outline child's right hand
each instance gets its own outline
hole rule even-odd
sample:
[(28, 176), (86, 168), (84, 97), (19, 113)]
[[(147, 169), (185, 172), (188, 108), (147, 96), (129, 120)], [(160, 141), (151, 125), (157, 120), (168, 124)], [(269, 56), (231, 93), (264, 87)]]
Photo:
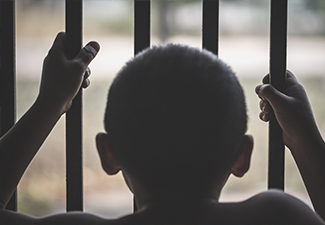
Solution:
[(283, 94), (273, 87), (273, 86), (269, 84), (269, 75), (266, 75), (263, 79), (263, 84), (258, 85), (255, 90), (257, 94), (261, 99), (260, 104), (261, 113), (260, 114), (260, 119), (266, 122), (269, 121), (269, 116), (273, 108), (274, 113), (283, 131), (283, 139), (286, 146), (291, 150), (296, 149), (297, 145), (308, 145), (309, 142), (312, 141), (318, 132), (317, 128), (309, 101), (303, 86), (299, 83), (295, 76), (289, 71), (287, 71), (287, 86)]
[(269, 121), (269, 117), (272, 108), (283, 131), (283, 139), (284, 143), (290, 150), (298, 167), (315, 210), (321, 218), (325, 221), (325, 163), (325, 144), (318, 130), (305, 90), (292, 73), (288, 70), (286, 79), (287, 86), (283, 94), (269, 84), (269, 74), (263, 78), (263, 84), (257, 86), (255, 91), (261, 99), (260, 104), (261, 111), (260, 118), (264, 121)]
[(66, 34), (62, 32), (57, 35), (57, 36), (48, 54), (44, 60), (41, 84), (38, 99), (42, 106), (47, 108), (51, 107), (56, 110), (61, 114), (65, 113), (70, 108), (73, 99), (76, 95), (81, 87), (86, 88), (89, 84), (89, 79), (90, 71), (88, 67), (89, 63), (95, 58), (100, 48), (99, 44), (96, 42), (90, 42), (83, 48), (80, 51), (76, 57), (72, 59), (67, 59), (67, 53)]

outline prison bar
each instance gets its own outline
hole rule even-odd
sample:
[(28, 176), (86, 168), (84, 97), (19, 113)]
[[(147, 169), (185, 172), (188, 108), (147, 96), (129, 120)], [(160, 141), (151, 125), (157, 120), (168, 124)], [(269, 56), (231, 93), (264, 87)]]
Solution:
[[(270, 39), (270, 83), (277, 89), (282, 92), (284, 92), (286, 85), (286, 60), (287, 46), (286, 48), (287, 40), (287, 0), (271, 0)], [(269, 128), (269, 159), (268, 188), (276, 188), (284, 190), (284, 160), (285, 156), (282, 130), (275, 117), (273, 112), (270, 117)]]
[[(15, 1), (0, 1), (1, 12), (0, 29), (0, 58), (1, 56), (0, 72), (0, 136), (4, 135), (14, 124), (16, 120), (16, 93), (15, 56)], [(17, 190), (15, 192), (6, 207), (6, 208), (10, 210), (17, 211)], [(0, 192), (1, 190), (1, 182), (2, 172), (5, 171), (4, 162), (0, 160)], [(1, 151), (0, 147), (0, 159), (3, 159)]]
[(218, 55), (219, 32), (219, 0), (203, 0), (203, 11), (202, 15), (203, 15), (202, 37), (202, 45), (203, 49), (206, 49), (212, 52), (217, 55)]
[[(149, 0), (134, 0), (134, 55), (138, 54), (138, 53), (147, 48), (150, 47), (150, 38), (151, 28), (150, 30), (151, 18), (150, 16), (151, 12), (151, 1)], [(133, 203), (133, 210), (134, 212), (138, 209), (137, 208), (136, 200), (134, 198)]]
[[(7, 56), (1, 57), (0, 76), (0, 135), (6, 133), (15, 122), (16, 118), (15, 83), (15, 1), (0, 1), (1, 11), (1, 18), (0, 35), (1, 47), (0, 56)], [(82, 159), (82, 92), (80, 91), (73, 102), (73, 104), (66, 116), (67, 160), (67, 211), (78, 210), (83, 210)], [(281, 91), (285, 89), (287, 21), (287, 0), (271, 0), (270, 71), (271, 84)], [(284, 148), (281, 129), (273, 116), (270, 121), (269, 142), (269, 176), (268, 187), (284, 189)], [(66, 0), (66, 28), (69, 56), (73, 57), (78, 53), (82, 46), (82, 0)], [(141, 1), (135, 0), (134, 37), (134, 53), (136, 54), (142, 50), (150, 46), (150, 0)], [(211, 0), (203, 0), (203, 40), (202, 46), (218, 55), (218, 14), (219, 2)], [(7, 209), (13, 210), (17, 210), (17, 198), (15, 194), (7, 206)], [(4, 170), (0, 161), (0, 183), (1, 181), (1, 174)]]
[(135, 55), (150, 46), (150, 30), (151, 32), (150, 25), (150, 11), (151, 5), (150, 0), (135, 0), (134, 3), (134, 53)]
[[(73, 101), (72, 106), (66, 114), (66, 211), (83, 211), (83, 181), (82, 158), (82, 90), (81, 88)], [(82, 0), (66, 0), (66, 37), (68, 52), (68, 56), (73, 59), (79, 52), (82, 47)]]

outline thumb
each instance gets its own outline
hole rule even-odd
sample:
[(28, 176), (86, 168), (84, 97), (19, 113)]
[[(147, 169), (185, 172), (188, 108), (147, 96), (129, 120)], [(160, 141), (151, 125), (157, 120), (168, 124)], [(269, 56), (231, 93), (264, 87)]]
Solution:
[(81, 60), (84, 64), (88, 66), (89, 63), (94, 59), (98, 52), (100, 48), (100, 45), (96, 42), (92, 41), (94, 42), (89, 42), (85, 47), (81, 49), (77, 56), (74, 58)]
[(273, 109), (273, 110), (277, 111), (275, 110), (283, 108), (287, 105), (288, 99), (289, 97), (286, 95), (279, 91), (271, 85), (269, 84), (262, 84), (256, 87), (256, 92), (260, 98), (269, 102)]

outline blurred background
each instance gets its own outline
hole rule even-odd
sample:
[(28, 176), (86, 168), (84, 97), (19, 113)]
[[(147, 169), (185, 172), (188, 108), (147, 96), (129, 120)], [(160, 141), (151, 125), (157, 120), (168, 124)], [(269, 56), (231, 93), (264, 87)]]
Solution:
[[(84, 197), (85, 211), (108, 218), (114, 218), (130, 213), (133, 205), (133, 199), (120, 174), (110, 177), (105, 174), (101, 168), (94, 141), (96, 133), (103, 130), (103, 117), (107, 92), (113, 78), (126, 61), (133, 57), (133, 0), (84, 0), (84, 44), (91, 40), (97, 40), (101, 45), (101, 50), (91, 65), (91, 85), (84, 93), (83, 135), (84, 147)], [(243, 0), (220, 0), (220, 31), (219, 56), (233, 68), (243, 86), (247, 99), (248, 113), (249, 117), (248, 132), (254, 136), (255, 144), (250, 171), (241, 179), (230, 177), (229, 181), (222, 192), (221, 201), (240, 201), (267, 189), (267, 166), (268, 126), (259, 120), (259, 100), (254, 92), (255, 86), (259, 84), (263, 76), (268, 73), (269, 53), (269, 1)], [(17, 100), (18, 118), (29, 108), (37, 96), (43, 60), (57, 33), (65, 30), (65, 4), (63, 0), (16, 0), (17, 80)], [(325, 91), (324, 67), (325, 63), (325, 0), (289, 0), (288, 35), (288, 53), (287, 68), (294, 72), (306, 89), (311, 101), (317, 123), (324, 138), (325, 130), (325, 106), (323, 98)], [(19, 212), (40, 216), (65, 211), (65, 120), (64, 115), (56, 126), (27, 170), (19, 186), (18, 197)], [(171, 42), (184, 44), (201, 48), (202, 1), (174, 1), (152, 0), (152, 44), (157, 45)], [(287, 192), (298, 197), (310, 205), (310, 201), (290, 153), (286, 149), (286, 168), (285, 183)]]

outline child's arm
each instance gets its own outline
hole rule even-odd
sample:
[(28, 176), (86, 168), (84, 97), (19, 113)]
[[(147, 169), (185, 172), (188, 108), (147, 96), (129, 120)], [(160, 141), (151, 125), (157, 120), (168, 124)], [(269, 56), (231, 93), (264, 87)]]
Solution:
[(81, 86), (86, 87), (90, 84), (88, 79), (90, 72), (88, 65), (96, 55), (99, 49), (99, 43), (92, 42), (85, 46), (74, 59), (70, 60), (66, 58), (66, 50), (65, 33), (59, 33), (56, 38), (47, 56), (44, 60), (41, 84), (39, 94), (35, 102), (25, 114), (0, 140), (0, 151), (1, 155), (0, 160), (1, 169), (0, 204), (0, 208), (4, 208), (8, 202), (20, 179), (30, 162), (58, 120), (70, 107), (73, 99)]
[(260, 118), (264, 121), (269, 121), (269, 114), (272, 108), (279, 123), (283, 130), (283, 139), (285, 144), (290, 150), (296, 162), (316, 212), (325, 220), (325, 144), (318, 130), (305, 90), (292, 73), (288, 71), (287, 74), (287, 87), (283, 95), (269, 84), (269, 75), (265, 76), (262, 84), (256, 87), (256, 92), (261, 99), (260, 104), (261, 111)]

